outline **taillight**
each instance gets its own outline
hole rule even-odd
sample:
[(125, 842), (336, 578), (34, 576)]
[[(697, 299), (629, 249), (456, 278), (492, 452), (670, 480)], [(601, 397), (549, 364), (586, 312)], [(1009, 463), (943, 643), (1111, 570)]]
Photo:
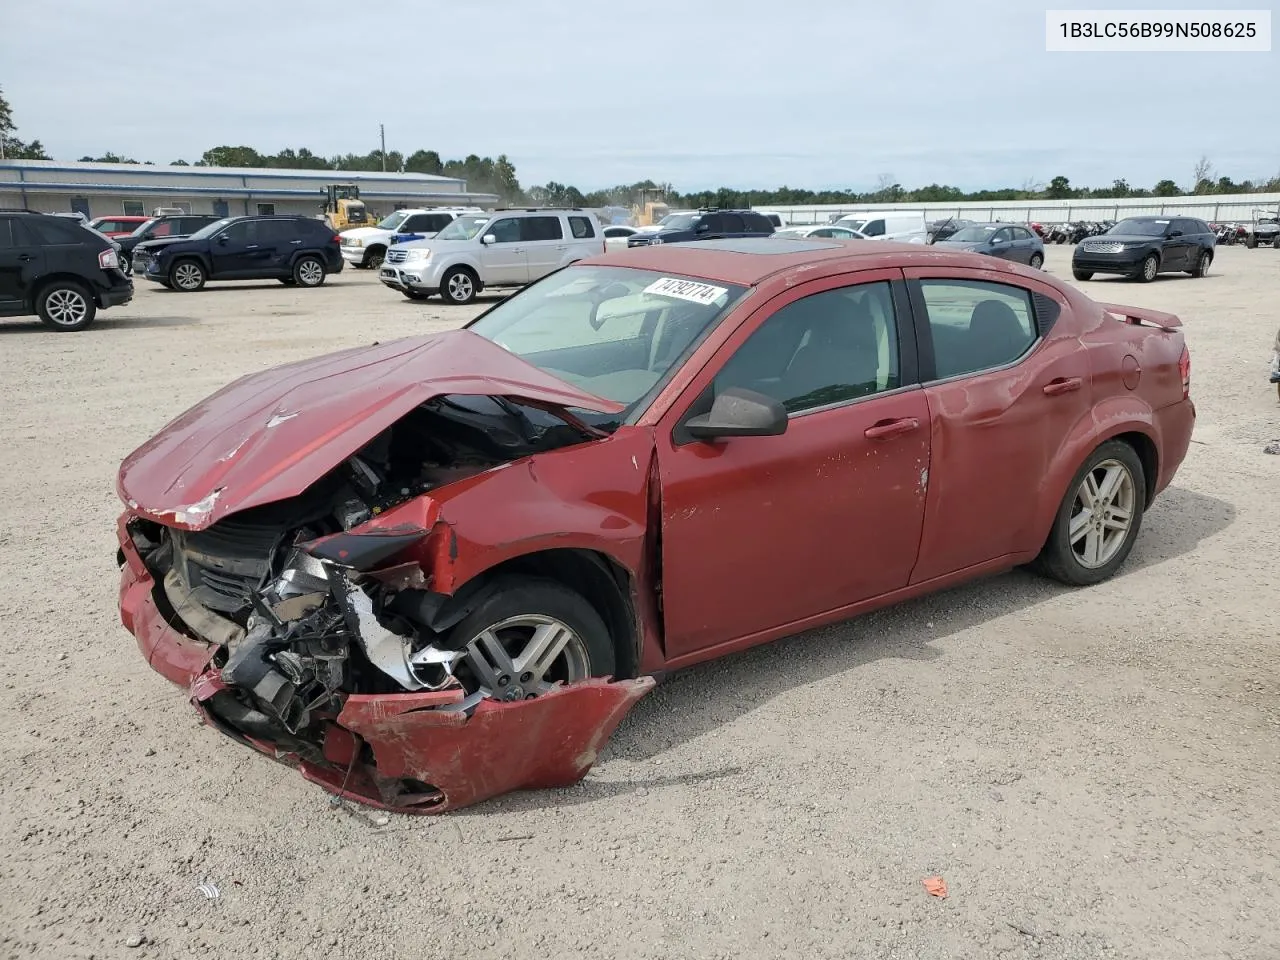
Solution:
[(1183, 399), (1189, 399), (1190, 387), (1191, 362), (1188, 348), (1184, 345), (1179, 361), (1179, 371), (1182, 382), (1183, 394)]
[(337, 244), (341, 244), (341, 239), (339, 235), (335, 233), (331, 238), (331, 242)]
[(98, 259), (99, 265), (101, 269), (120, 269), (120, 262), (116, 252), (113, 248), (99, 252)]

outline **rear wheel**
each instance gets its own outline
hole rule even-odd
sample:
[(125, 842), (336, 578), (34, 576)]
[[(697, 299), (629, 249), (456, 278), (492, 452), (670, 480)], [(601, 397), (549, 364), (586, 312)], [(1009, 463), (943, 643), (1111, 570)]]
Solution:
[(1212, 259), (1212, 255), (1207, 251), (1202, 251), (1199, 255), (1195, 266), (1192, 270), (1188, 271), (1193, 277), (1202, 278), (1207, 275)]
[(447, 646), (467, 653), (455, 670), (469, 692), (479, 691), (491, 699), (510, 701), (529, 699), (548, 693), (556, 682), (569, 684), (593, 677), (613, 675), (617, 659), (606, 625), (594, 608), (579, 594), (553, 580), (528, 577), (508, 577), (496, 582), (487, 599), (452, 631)]
[(93, 322), (96, 314), (96, 305), (86, 289), (77, 283), (66, 281), (58, 281), (45, 288), (37, 299), (37, 312), (42, 322), (52, 329), (63, 332), (71, 332), (83, 329)]
[(317, 258), (313, 256), (302, 256), (294, 265), (292, 278), (298, 286), (310, 288), (317, 287), (323, 284), (325, 279), (325, 272), (323, 263)]
[(1135, 276), (1136, 281), (1147, 283), (1154, 280), (1159, 272), (1159, 257), (1154, 253), (1147, 256), (1141, 263)]
[(199, 291), (205, 285), (206, 277), (204, 269), (198, 261), (191, 259), (177, 261), (171, 269), (169, 279), (171, 287), (176, 290), (184, 292), (192, 292)]
[(1108, 441), (1095, 449), (1073, 479), (1062, 503), (1038, 563), (1043, 572), (1068, 585), (1091, 585), (1111, 577), (1128, 556), (1139, 531), (1145, 508), (1146, 487), (1143, 466), (1134, 449), (1123, 441)]
[(1082, 281), (1087, 281), (1091, 279), (1094, 274), (1090, 271), (1086, 271), (1073, 268), (1072, 272), (1075, 280)]
[(1044, 257), (1039, 253), (1034, 253), (1029, 262), (1030, 268), (1038, 270), (1043, 268)]

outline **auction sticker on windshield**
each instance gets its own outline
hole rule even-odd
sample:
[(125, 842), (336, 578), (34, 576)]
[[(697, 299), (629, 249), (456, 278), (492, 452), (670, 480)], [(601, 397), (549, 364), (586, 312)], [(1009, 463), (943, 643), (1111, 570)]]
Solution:
[(676, 298), (704, 305), (711, 305), (728, 293), (728, 289), (695, 281), (683, 280), (675, 278), (661, 278), (644, 289), (645, 294)]

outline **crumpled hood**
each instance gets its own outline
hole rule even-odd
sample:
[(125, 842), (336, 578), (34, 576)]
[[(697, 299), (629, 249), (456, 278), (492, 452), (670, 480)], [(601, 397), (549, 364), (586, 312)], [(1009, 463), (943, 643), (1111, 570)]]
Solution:
[(193, 530), (204, 529), (230, 513), (296, 496), (420, 404), (441, 395), (495, 395), (557, 407), (573, 407), (603, 413), (618, 413), (624, 406), (577, 389), (527, 363), (495, 343), (466, 330), (455, 330), (343, 351), (278, 367), (238, 379), (180, 415), (124, 460), (117, 478), (117, 493), (131, 510), (167, 525)]

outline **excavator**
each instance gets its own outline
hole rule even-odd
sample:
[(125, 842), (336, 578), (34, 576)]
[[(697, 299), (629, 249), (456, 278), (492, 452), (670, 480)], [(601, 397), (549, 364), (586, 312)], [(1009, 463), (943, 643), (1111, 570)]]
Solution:
[(321, 192), (325, 197), (324, 218), (329, 227), (338, 233), (352, 227), (366, 226), (370, 222), (366, 205), (359, 198), (359, 188), (354, 184), (330, 184)]

